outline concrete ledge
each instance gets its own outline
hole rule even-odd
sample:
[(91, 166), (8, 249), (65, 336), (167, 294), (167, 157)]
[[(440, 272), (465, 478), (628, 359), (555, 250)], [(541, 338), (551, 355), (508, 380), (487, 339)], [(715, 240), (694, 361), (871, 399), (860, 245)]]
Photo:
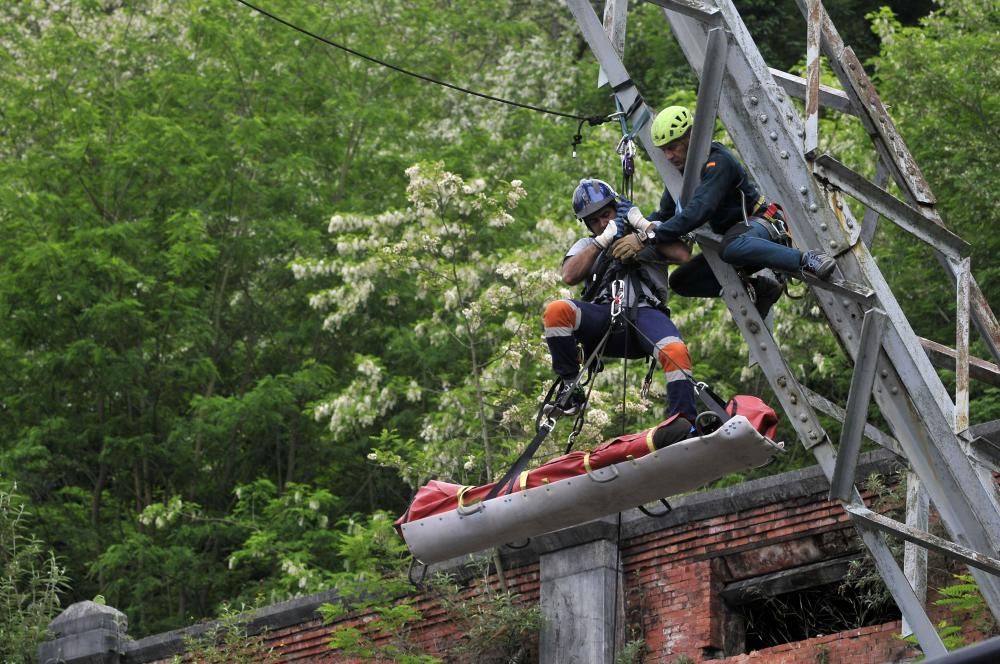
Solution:
[[(249, 614), (245, 629), (250, 636), (266, 631), (272, 631), (322, 618), (317, 610), (322, 605), (328, 603), (336, 604), (341, 600), (338, 592), (334, 591), (324, 592), (271, 605)], [(218, 621), (212, 621), (128, 642), (125, 662), (138, 664), (144, 662), (167, 658), (183, 652), (185, 648), (184, 640), (190, 638), (198, 638), (218, 626)]]
[(98, 629), (72, 634), (42, 643), (39, 647), (38, 655), (40, 664), (110, 664), (117, 663), (127, 644), (126, 637), (116, 629)]

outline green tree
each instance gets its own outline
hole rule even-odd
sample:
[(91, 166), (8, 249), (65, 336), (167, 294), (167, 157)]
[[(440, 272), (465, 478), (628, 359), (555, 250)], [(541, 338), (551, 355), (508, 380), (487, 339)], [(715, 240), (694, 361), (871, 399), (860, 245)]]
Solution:
[[(996, 221), (998, 177), (991, 157), (998, 139), (997, 124), (1000, 120), (1000, 71), (980, 64), (1000, 58), (1000, 46), (993, 37), (1000, 28), (1000, 15), (994, 3), (978, 0), (948, 0), (916, 27), (905, 27), (886, 9), (869, 16), (882, 44), (881, 54), (873, 61), (880, 92), (892, 105), (892, 112), (901, 132), (937, 199), (936, 206), (949, 229), (972, 244), (971, 268), (986, 298), (997, 308), (1000, 291), (1000, 267), (996, 260), (1000, 239), (991, 231)], [(955, 291), (927, 247), (882, 220), (875, 252), (881, 260), (891, 260), (894, 291), (918, 334), (950, 346), (954, 344)], [(996, 390), (974, 382), (972, 413), (985, 419), (996, 418)], [(985, 345), (976, 344), (980, 357), (988, 357)]]

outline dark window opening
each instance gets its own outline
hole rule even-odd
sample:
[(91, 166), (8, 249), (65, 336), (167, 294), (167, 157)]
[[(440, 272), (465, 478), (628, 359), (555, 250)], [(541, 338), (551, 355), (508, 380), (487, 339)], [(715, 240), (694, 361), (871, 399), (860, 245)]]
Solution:
[(835, 582), (768, 597), (753, 598), (732, 609), (732, 613), (742, 617), (745, 629), (744, 653), (752, 651), (856, 628), (900, 620), (901, 614), (892, 600), (883, 596), (875, 596), (858, 591), (855, 587)]

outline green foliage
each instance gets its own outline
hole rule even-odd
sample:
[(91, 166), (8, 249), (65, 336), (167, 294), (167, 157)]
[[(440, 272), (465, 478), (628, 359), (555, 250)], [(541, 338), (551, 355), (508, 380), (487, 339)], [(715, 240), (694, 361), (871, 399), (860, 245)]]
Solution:
[(622, 647), (616, 659), (616, 664), (641, 664), (645, 661), (645, 657), (650, 652), (643, 639), (634, 639), (626, 642)]
[(238, 610), (234, 609), (227, 603), (223, 603), (220, 617), (203, 633), (196, 637), (186, 636), (184, 640), (185, 654), (173, 656), (172, 663), (194, 662), (209, 664), (252, 664), (278, 662), (281, 658), (265, 643), (266, 633), (258, 633), (250, 635), (246, 627), (245, 606)]
[(60, 610), (60, 597), (67, 587), (67, 578), (52, 552), (29, 531), (29, 515), (25, 501), (7, 487), (0, 489), (0, 661), (12, 664), (25, 664), (36, 661), (38, 644), (45, 638), (48, 624)]
[(540, 607), (523, 605), (517, 595), (505, 590), (498, 590), (493, 587), (487, 575), (488, 568), (483, 568), (483, 579), (475, 587), (476, 594), (470, 595), (448, 575), (440, 575), (432, 580), (431, 589), (457, 630), (453, 645), (448, 649), (448, 653), (459, 656), (474, 656), (477, 661), (489, 664), (503, 664), (509, 662), (525, 662), (531, 640), (539, 631), (543, 618)]
[[(61, 3), (27, 0), (0, 4), (0, 193), (0, 473), (16, 473), (37, 514), (32, 531), (53, 546), (74, 582), (70, 601), (101, 595), (129, 616), (133, 637), (173, 628), (219, 613), (222, 601), (275, 600), (332, 586), (354, 594), (377, 584), (383, 606), (402, 588), (384, 578), (406, 558), (387, 515), (403, 511), (413, 488), (433, 476), (474, 484), (494, 477), (529, 438), (538, 399), (551, 375), (538, 321), (545, 300), (574, 294), (557, 277), (559, 257), (582, 230), (567, 211), (576, 180), (586, 174), (616, 180), (618, 127), (587, 128), (575, 161), (568, 147), (577, 122), (520, 110), (435, 87), (316, 43), (235, 3)], [(559, 3), (325, 0), (281, 6), (281, 16), (341, 43), (423, 73), (507, 98), (585, 115), (614, 111), (571, 17)], [(919, 2), (900, 7), (900, 22), (879, 14), (876, 73), (951, 225), (975, 242), (973, 265), (986, 295), (998, 291), (991, 220), (995, 177), (989, 159), (997, 102), (989, 71), (981, 87), (964, 74), (995, 52), (995, 20), (983, 3), (953, 0), (920, 27), (909, 27)], [(760, 372), (745, 368), (746, 349), (720, 302), (675, 298), (671, 305), (696, 361), (696, 375), (723, 393), (768, 393)], [(694, 77), (664, 28), (660, 8), (646, 4), (631, 13), (626, 63), (649, 101), (694, 102)], [(809, 297), (779, 302), (775, 332), (797, 377), (827, 396), (845, 396), (849, 379)], [(658, 420), (663, 399), (619, 401), (623, 382), (636, 395), (642, 372), (612, 361), (600, 376), (579, 447)], [(879, 234), (879, 256), (894, 261), (915, 327), (926, 336), (952, 324), (945, 295), (925, 289), (922, 257), (888, 230)], [(793, 58), (802, 22), (763, 2), (740, 3), (763, 30), (762, 49)], [(822, 137), (869, 171), (847, 119), (823, 116)], [(662, 190), (649, 165), (640, 164), (635, 199), (647, 211)], [(835, 20), (876, 9), (876, 2), (825, 2)], [(788, 454), (761, 475), (813, 462), (806, 450), (790, 443)], [(996, 390), (975, 388), (973, 408), (996, 411)], [(552, 438), (539, 457), (560, 453), (565, 442)], [(794, 440), (787, 422), (778, 437)]]
[[(946, 648), (951, 651), (968, 645), (966, 637), (963, 633), (963, 625), (970, 625), (986, 637), (994, 636), (1000, 632), (1000, 627), (970, 574), (957, 574), (953, 576), (957, 582), (938, 589), (940, 596), (932, 604), (949, 608), (951, 618), (940, 621), (937, 625), (937, 630)], [(915, 635), (905, 639), (916, 645)]]
[(410, 628), (423, 617), (404, 596), (410, 587), (404, 571), (407, 555), (405, 546), (393, 530), (391, 518), (385, 514), (377, 514), (366, 520), (351, 520), (336, 545), (343, 562), (342, 570), (333, 577), (332, 585), (343, 600), (337, 604), (325, 604), (318, 609), (325, 621), (332, 622), (355, 610), (369, 610), (377, 618), (363, 630), (349, 626), (339, 626), (332, 633), (329, 647), (348, 656), (360, 657), (368, 661), (394, 661), (423, 664), (439, 661), (422, 652), (408, 637)]
[[(330, 646), (339, 653), (372, 661), (391, 661), (425, 663), (441, 661), (425, 651), (409, 636), (411, 628), (424, 617), (413, 605), (414, 598), (406, 596), (413, 590), (406, 573), (409, 558), (405, 546), (395, 533), (388, 515), (378, 514), (366, 520), (354, 520), (335, 546), (343, 562), (341, 570), (333, 576), (331, 586), (339, 592), (340, 603), (322, 605), (319, 610), (328, 624), (338, 622), (355, 612), (364, 611), (374, 618), (361, 628), (348, 624), (337, 625), (331, 636)], [(443, 654), (456, 656), (473, 655), (481, 662), (501, 662), (520, 661), (527, 653), (526, 645), (541, 626), (541, 613), (537, 606), (524, 606), (514, 594), (494, 589), (487, 576), (488, 569), (483, 569), (483, 580), (472, 594), (447, 575), (435, 575), (425, 589), (428, 596), (436, 601), (457, 631)]]
[[(882, 42), (881, 54), (873, 60), (881, 96), (892, 101), (892, 114), (939, 202), (937, 206), (949, 229), (972, 243), (972, 271), (986, 296), (1000, 292), (1000, 268), (996, 265), (997, 237), (991, 230), (997, 204), (997, 174), (991, 155), (996, 144), (996, 127), (1000, 119), (1000, 75), (995, 68), (980, 65), (1000, 58), (1000, 46), (994, 36), (1000, 27), (1000, 17), (994, 3), (977, 0), (948, 0), (916, 27), (904, 27), (886, 10), (868, 15)], [(923, 245), (888, 228), (884, 236), (880, 230), (880, 257), (893, 260), (893, 285), (903, 306), (919, 334), (952, 345), (944, 331), (954, 330), (954, 291), (947, 279), (926, 279), (926, 273), (940, 270)]]
[[(507, 591), (497, 591), (485, 578), (471, 592), (447, 575), (436, 575), (427, 586), (427, 593), (438, 605), (455, 631), (441, 649), (446, 658), (473, 658), (482, 663), (526, 662), (533, 636), (537, 635), (542, 619), (540, 607), (523, 605), (517, 596)], [(435, 662), (442, 661), (424, 652), (408, 637), (410, 627), (423, 619), (423, 615), (404, 599), (392, 605), (370, 606), (374, 618), (363, 630), (350, 626), (339, 626), (333, 631), (330, 647), (341, 654), (380, 661)], [(328, 605), (320, 609), (325, 618), (330, 621), (344, 616), (345, 607)], [(382, 594), (376, 587), (371, 591)]]

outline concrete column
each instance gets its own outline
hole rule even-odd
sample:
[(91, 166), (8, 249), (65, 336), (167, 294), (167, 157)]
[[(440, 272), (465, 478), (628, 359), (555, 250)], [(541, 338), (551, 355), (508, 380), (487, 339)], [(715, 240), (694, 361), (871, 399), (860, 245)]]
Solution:
[(622, 576), (618, 567), (617, 541), (603, 539), (573, 546), (540, 556), (540, 605), (545, 619), (540, 636), (540, 664), (614, 664), (617, 634), (624, 633), (624, 616), (620, 597), (623, 590)]
[(116, 609), (89, 601), (73, 603), (49, 623), (48, 630), (50, 639), (39, 646), (39, 664), (119, 664), (126, 648), (127, 616)]

